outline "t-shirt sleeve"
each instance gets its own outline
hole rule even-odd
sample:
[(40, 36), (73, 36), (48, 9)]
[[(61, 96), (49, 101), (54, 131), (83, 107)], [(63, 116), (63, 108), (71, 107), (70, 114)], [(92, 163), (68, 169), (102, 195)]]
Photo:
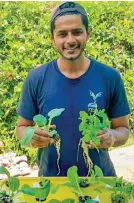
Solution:
[(17, 109), (17, 113), (22, 117), (25, 119), (30, 120), (32, 121), (34, 116), (39, 113), (38, 112), (36, 97), (36, 92), (35, 88), (36, 86), (33, 82), (32, 77), (31, 79), (31, 74), (30, 72), (24, 82), (22, 91), (20, 100), (19, 105)]
[(112, 88), (111, 93), (111, 98), (108, 109), (108, 114), (109, 118), (116, 118), (130, 114), (130, 108), (128, 102), (126, 93), (123, 81), (119, 73), (117, 72), (116, 78), (115, 79), (113, 84), (112, 82), (111, 90)]

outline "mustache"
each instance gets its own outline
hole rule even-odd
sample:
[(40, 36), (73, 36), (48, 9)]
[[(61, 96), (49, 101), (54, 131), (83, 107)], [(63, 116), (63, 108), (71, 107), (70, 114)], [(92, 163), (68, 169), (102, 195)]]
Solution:
[(79, 48), (79, 45), (73, 45), (69, 46), (64, 46), (64, 49), (72, 49)]

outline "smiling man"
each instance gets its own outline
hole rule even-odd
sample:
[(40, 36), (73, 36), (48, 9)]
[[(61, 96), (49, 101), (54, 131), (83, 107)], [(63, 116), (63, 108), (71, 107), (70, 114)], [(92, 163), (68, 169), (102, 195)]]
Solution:
[[(78, 162), (77, 159), (77, 154), (78, 146), (81, 136), (79, 129), (80, 120), (78, 119), (80, 111), (88, 111), (88, 104), (93, 102), (90, 92), (92, 91), (95, 95), (99, 93), (100, 97), (96, 100), (98, 109), (104, 109), (111, 123), (111, 128), (100, 131), (97, 135), (101, 142), (101, 144), (97, 146), (99, 148), (99, 152), (95, 149), (91, 149), (89, 152), (92, 162), (101, 168), (105, 176), (115, 176), (116, 174), (108, 153), (108, 148), (112, 146), (116, 147), (125, 144), (129, 136), (128, 116), (130, 111), (125, 91), (123, 82), (118, 71), (84, 55), (84, 49), (90, 36), (90, 33), (88, 29), (88, 20), (86, 11), (80, 4), (73, 2), (64, 2), (57, 6), (54, 10), (51, 17), (51, 39), (56, 49), (59, 53), (59, 58), (55, 60), (43, 65), (39, 68), (30, 71), (24, 83), (21, 99), (17, 111), (20, 116), (17, 125), (17, 131), (18, 139), (21, 140), (27, 127), (34, 125), (33, 118), (35, 115), (40, 114), (46, 116), (50, 110), (57, 108), (65, 108), (65, 110), (60, 117), (54, 119), (52, 128), (56, 128), (61, 138), (60, 161), (60, 172), (59, 176), (66, 176), (68, 168), (74, 165), (78, 165), (78, 174), (81, 176), (86, 176), (88, 171), (83, 156), (83, 151), (80, 147)], [(31, 142), (32, 147), (38, 148), (37, 162), (39, 166), (39, 176), (56, 176), (58, 172), (57, 163), (57, 153), (55, 147), (52, 143), (55, 142), (49, 136), (47, 131), (39, 129), (37, 129)]]

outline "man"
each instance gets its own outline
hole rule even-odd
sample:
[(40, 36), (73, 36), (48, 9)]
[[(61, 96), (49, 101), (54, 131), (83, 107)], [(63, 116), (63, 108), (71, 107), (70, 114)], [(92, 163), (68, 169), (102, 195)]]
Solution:
[[(60, 161), (60, 172), (59, 176), (66, 176), (68, 168), (74, 165), (78, 165), (78, 174), (81, 176), (86, 176), (88, 170), (84, 161), (82, 148), (80, 147), (78, 163), (77, 160), (77, 156), (78, 144), (81, 137), (79, 130), (80, 119), (79, 121), (79, 111), (88, 111), (88, 104), (93, 102), (92, 98), (89, 93), (91, 91), (95, 94), (101, 92), (101, 96), (97, 101), (98, 109), (104, 109), (111, 121), (111, 128), (106, 130), (100, 131), (97, 135), (101, 142), (98, 153), (96, 149), (90, 149), (89, 154), (93, 163), (99, 166), (102, 170), (105, 176), (115, 176), (116, 174), (108, 153), (108, 148), (112, 146), (116, 147), (125, 144), (129, 136), (128, 116), (130, 111), (125, 92), (123, 83), (119, 73), (114, 69), (85, 56), (83, 51), (90, 36), (90, 33), (88, 29), (88, 21), (86, 12), (82, 6), (73, 2), (64, 2), (57, 6), (51, 16), (51, 39), (60, 55), (58, 59), (41, 66), (42, 67), (30, 71), (25, 81), (20, 103), (17, 111), (20, 116), (18, 121), (17, 130), (18, 139), (21, 140), (27, 127), (28, 126), (34, 126), (33, 118), (35, 115), (40, 114), (46, 116), (49, 111), (56, 108), (65, 108), (65, 111), (58, 117), (54, 119), (52, 128), (56, 128), (61, 138)], [(39, 166), (39, 176), (56, 176), (58, 172), (57, 163), (57, 153), (54, 145), (49, 143), (53, 143), (53, 140), (49, 138), (48, 132), (37, 128), (31, 142), (32, 147), (38, 148), (37, 162)]]

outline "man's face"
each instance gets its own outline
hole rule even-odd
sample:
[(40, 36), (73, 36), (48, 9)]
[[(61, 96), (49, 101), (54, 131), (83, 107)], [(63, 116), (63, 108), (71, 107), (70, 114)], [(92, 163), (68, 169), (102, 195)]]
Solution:
[(67, 60), (75, 60), (79, 58), (81, 56), (84, 49), (87, 41), (89, 37), (89, 33), (87, 33), (85, 28), (79, 15), (64, 15), (66, 16), (61, 16), (56, 19), (55, 24), (54, 35), (52, 36), (52, 40), (54, 43), (57, 50), (60, 54), (61, 56)]

